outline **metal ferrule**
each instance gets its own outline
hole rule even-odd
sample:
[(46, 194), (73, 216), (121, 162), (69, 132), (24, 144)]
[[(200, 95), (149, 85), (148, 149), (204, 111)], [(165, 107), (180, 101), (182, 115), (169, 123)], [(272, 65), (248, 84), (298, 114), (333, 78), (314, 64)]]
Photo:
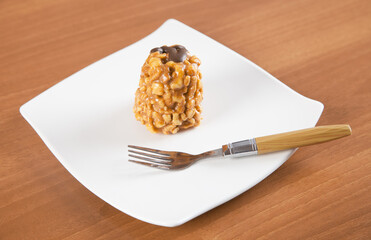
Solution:
[(256, 143), (255, 138), (242, 141), (227, 144), (222, 146), (223, 154), (225, 156), (241, 157), (242, 156), (256, 155), (258, 152), (257, 146)]

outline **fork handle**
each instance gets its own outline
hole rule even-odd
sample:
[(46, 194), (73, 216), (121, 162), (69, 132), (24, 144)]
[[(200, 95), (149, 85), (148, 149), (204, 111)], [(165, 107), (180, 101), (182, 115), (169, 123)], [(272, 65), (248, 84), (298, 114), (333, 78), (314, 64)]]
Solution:
[(333, 140), (347, 136), (351, 134), (351, 129), (349, 125), (329, 125), (327, 126), (322, 126), (306, 129), (299, 130), (290, 132), (284, 133), (261, 137), (255, 139), (257, 146), (258, 154), (262, 154), (272, 152), (289, 149), (321, 143)]
[(289, 149), (321, 143), (333, 140), (347, 136), (351, 134), (351, 129), (349, 125), (344, 124), (342, 125), (332, 125), (322, 126), (311, 128), (294, 131), (256, 138), (228, 144), (223, 146), (222, 148), (224, 156), (230, 155), (237, 156), (242, 156), (260, 154), (279, 151)]

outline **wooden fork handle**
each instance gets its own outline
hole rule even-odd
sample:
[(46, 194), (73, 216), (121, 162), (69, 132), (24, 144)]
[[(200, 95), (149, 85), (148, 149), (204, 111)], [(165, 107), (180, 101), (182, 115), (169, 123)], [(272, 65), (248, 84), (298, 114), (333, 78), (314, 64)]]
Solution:
[(349, 125), (343, 124), (345, 125), (332, 125), (322, 126), (306, 129), (289, 132), (267, 136), (255, 138), (258, 154), (262, 154), (272, 152), (289, 149), (321, 143), (333, 140), (347, 136), (351, 134), (351, 129)]

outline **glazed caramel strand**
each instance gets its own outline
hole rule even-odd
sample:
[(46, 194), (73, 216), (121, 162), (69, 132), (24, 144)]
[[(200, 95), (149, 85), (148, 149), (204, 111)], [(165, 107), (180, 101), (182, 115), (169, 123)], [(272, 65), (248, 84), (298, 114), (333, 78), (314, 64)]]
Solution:
[(168, 61), (168, 55), (159, 51), (153, 51), (149, 56), (143, 66), (139, 83), (139, 87), (136, 92), (134, 110), (136, 119), (146, 126), (149, 131), (156, 133), (172, 134), (176, 133), (180, 130), (198, 126), (201, 120), (201, 102), (203, 98), (203, 90), (201, 80), (201, 74), (199, 70), (200, 60), (195, 56), (189, 56), (188, 54), (183, 62)]

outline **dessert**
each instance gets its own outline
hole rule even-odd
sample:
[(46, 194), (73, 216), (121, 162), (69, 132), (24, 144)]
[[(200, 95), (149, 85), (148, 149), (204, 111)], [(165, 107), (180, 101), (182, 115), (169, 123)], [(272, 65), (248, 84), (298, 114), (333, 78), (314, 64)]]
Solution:
[(201, 120), (201, 102), (203, 98), (203, 89), (201, 79), (202, 76), (199, 70), (200, 60), (194, 55), (190, 55), (186, 48), (179, 45), (165, 46), (152, 49), (142, 68), (140, 79), (139, 86), (135, 94), (135, 104), (133, 109), (136, 119), (146, 126), (148, 130), (154, 133), (174, 134), (181, 130), (191, 128), (199, 125)]

